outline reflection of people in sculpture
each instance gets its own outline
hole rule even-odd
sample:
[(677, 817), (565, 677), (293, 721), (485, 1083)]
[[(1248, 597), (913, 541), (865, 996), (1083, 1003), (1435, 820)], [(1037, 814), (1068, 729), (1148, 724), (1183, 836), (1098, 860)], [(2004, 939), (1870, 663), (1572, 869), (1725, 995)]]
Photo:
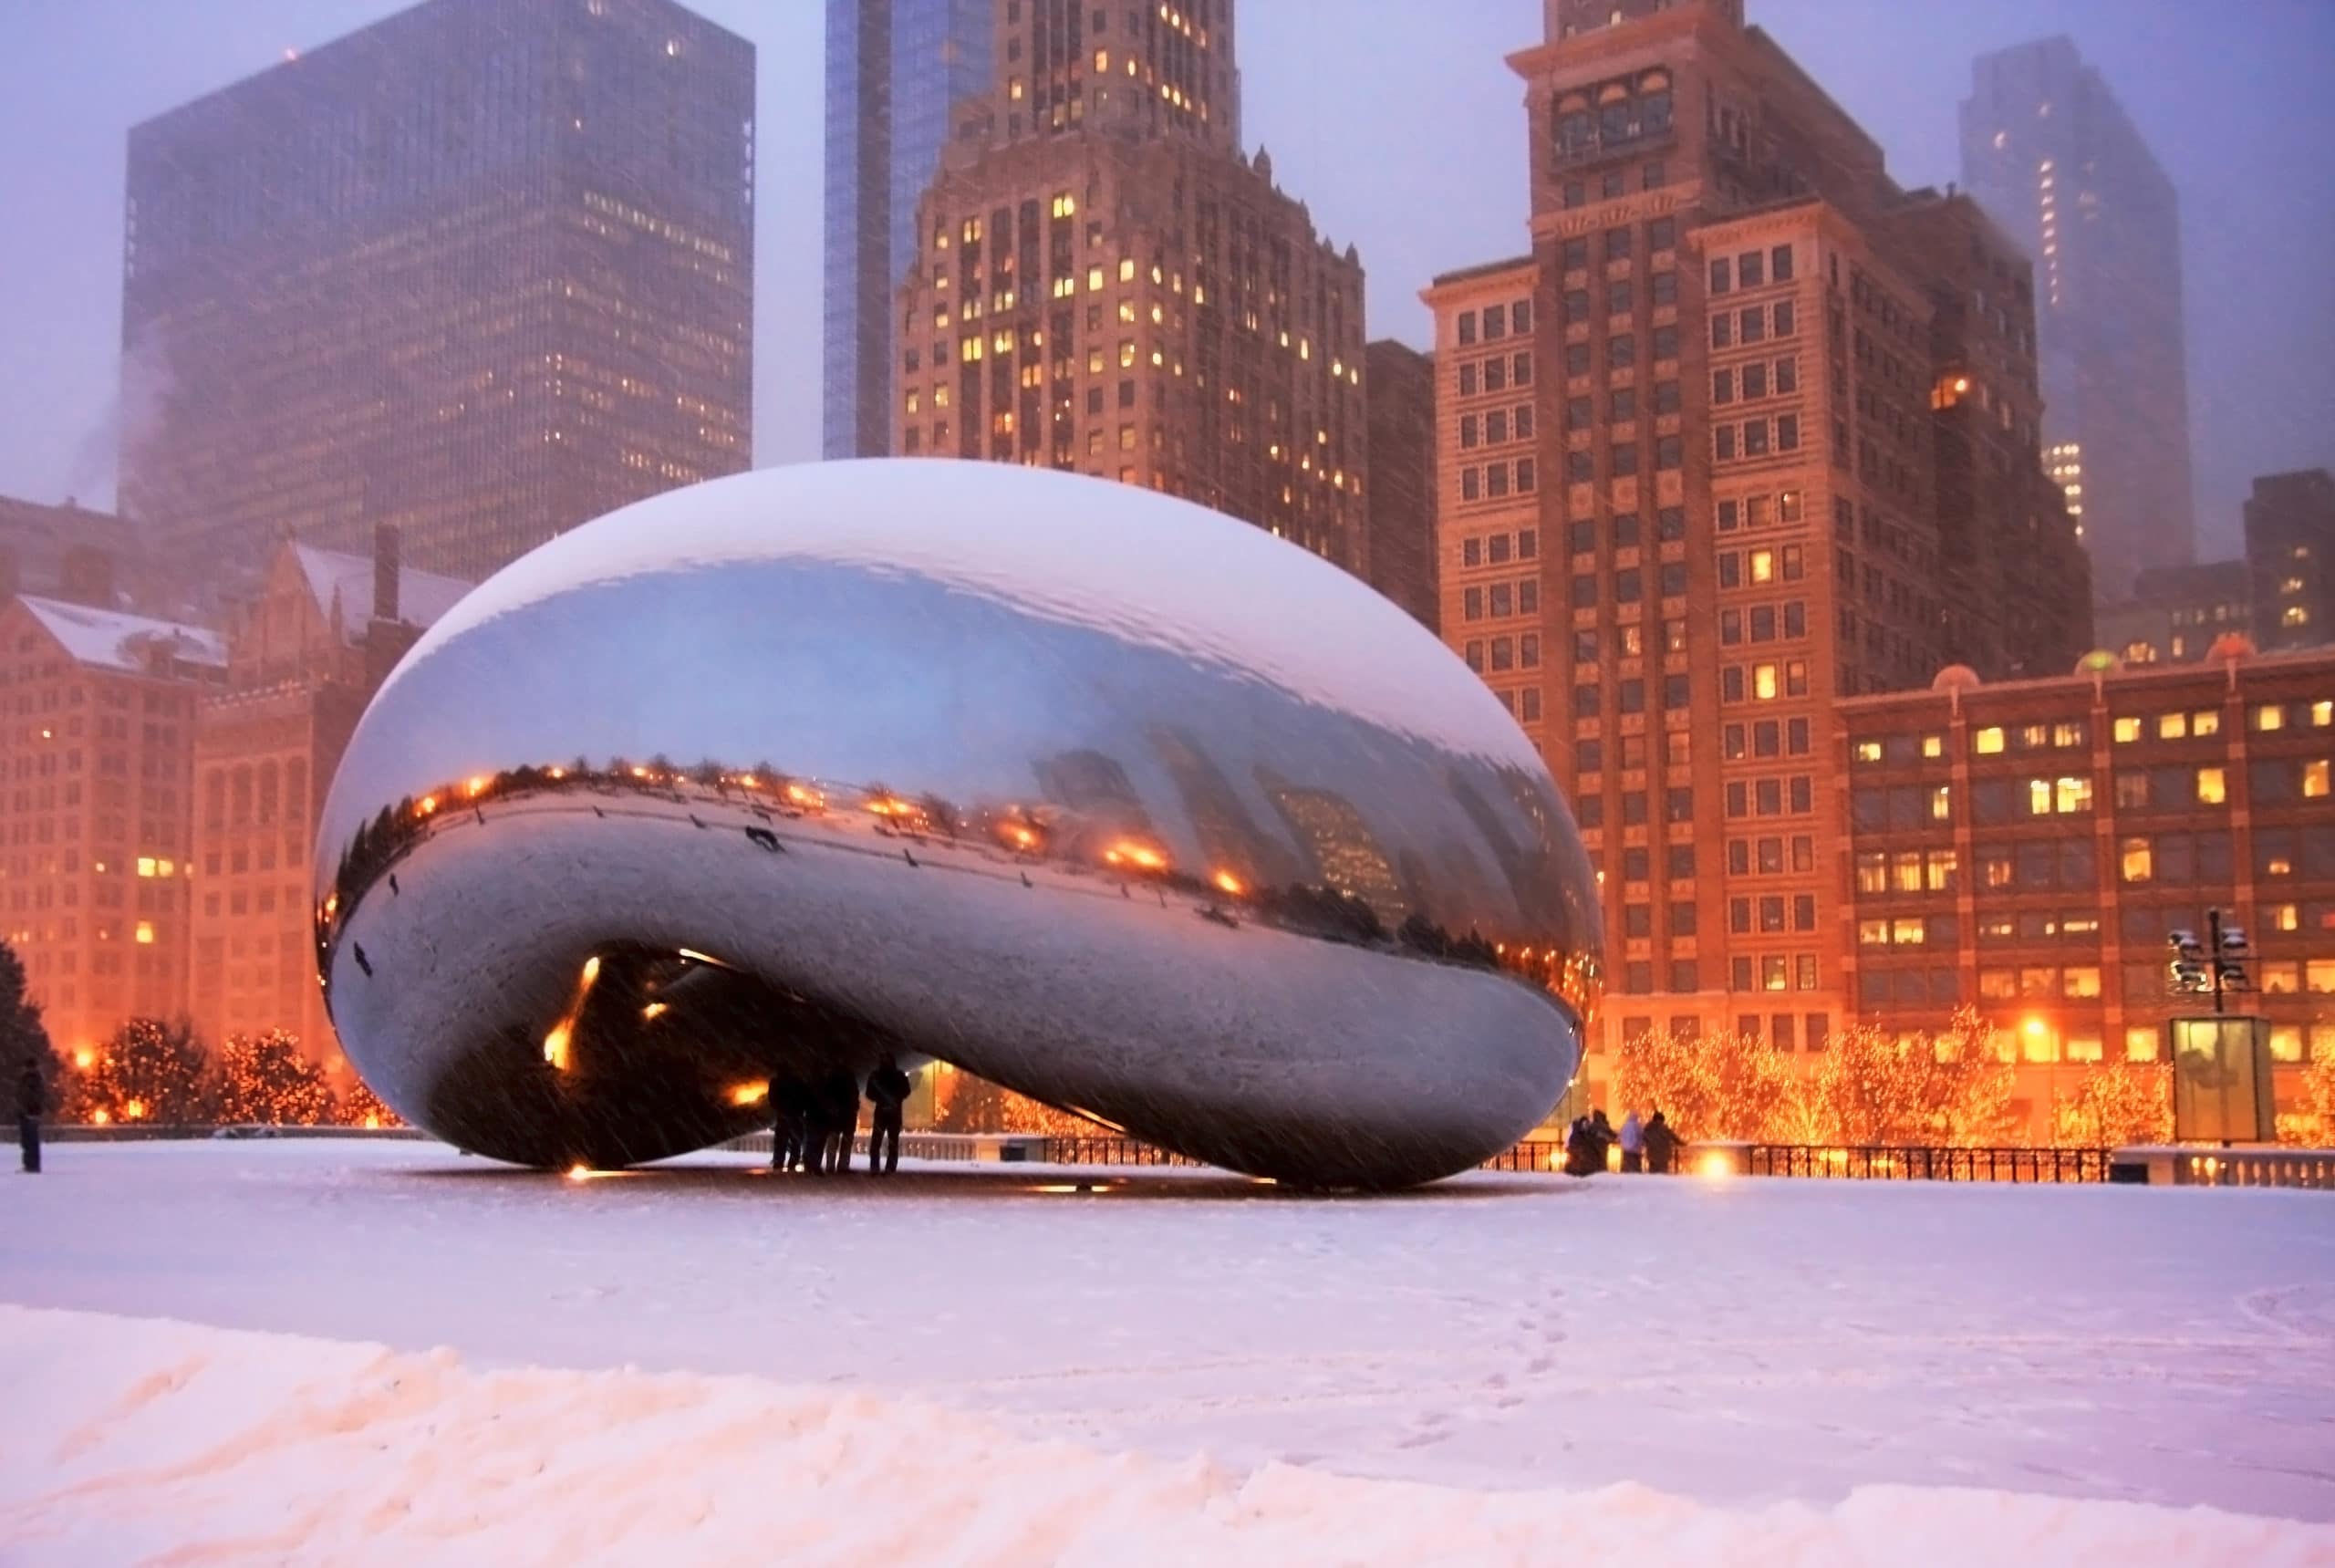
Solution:
[(893, 1054), (886, 1052), (867, 1082), (867, 1095), (873, 1106), (869, 1155), (869, 1171), (896, 1172), (898, 1158), (904, 1103), (910, 1091), (910, 1079), (898, 1066)]

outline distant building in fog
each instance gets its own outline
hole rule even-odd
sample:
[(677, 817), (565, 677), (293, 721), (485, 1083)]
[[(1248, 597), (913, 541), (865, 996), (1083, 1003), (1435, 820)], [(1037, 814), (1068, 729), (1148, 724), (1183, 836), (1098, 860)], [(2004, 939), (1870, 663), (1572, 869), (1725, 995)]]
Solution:
[(219, 637), (202, 628), (26, 595), (0, 607), (0, 696), (12, 716), (0, 729), (0, 832), (5, 938), (26, 963), (30, 1000), (41, 1008), (51, 1041), (65, 1054), (97, 1046), (130, 1016), (173, 1017), (185, 1006), (192, 864), (188, 829), (198, 699), (222, 679), (226, 653)]
[(1390, 338), (1367, 343), (1364, 354), (1367, 399), (1369, 469), (1373, 482), (1365, 498), (1365, 519), (1368, 578), (1372, 586), (1432, 630), (1439, 627), (1436, 554), (1436, 406), (1433, 358)]
[(367, 701), (412, 640), (469, 590), (467, 582), (400, 566), (396, 536), (384, 530), (371, 559), (290, 543), (277, 546), (255, 595), (231, 616), (226, 632), (224, 681), (202, 698), (195, 729), (190, 861), (200, 869), (191, 915), (193, 961), (184, 1006), (209, 1042), (282, 1027), (299, 1035), (309, 1057), (337, 1067), (337, 1050), (317, 982), (310, 890), (313, 837), (329, 783)]
[(2096, 618), (2099, 647), (2131, 666), (2205, 659), (2224, 634), (2251, 634), (2249, 566), (2240, 560), (2147, 569), (2137, 576), (2130, 600), (2100, 607)]
[(2244, 509), (2246, 549), (2252, 574), (2257, 643), (2266, 650), (2320, 645), (2335, 639), (2335, 477), (2323, 468), (2256, 478)]
[(56, 506), (0, 496), (0, 599), (25, 593), (97, 607), (120, 608), (134, 601), (139, 556), (135, 529), (115, 514), (79, 507), (70, 501)]
[(2062, 36), (1982, 56), (1974, 63), (1972, 96), (1961, 105), (1962, 181), (2027, 252), (2035, 270), (2047, 440), (2090, 548), (2095, 593), (2102, 604), (2124, 600), (2143, 568), (2188, 564), (2194, 548), (2190, 434), (2185, 376), (2179, 212), (2174, 185), (2099, 74)]
[(475, 577), (611, 507), (678, 485), (749, 467), (753, 65), (752, 46), (665, 0), (428, 0), (423, 4), (132, 129), (130, 143), (124, 284), (124, 379), (131, 396), (157, 410), (124, 441), (121, 500), (164, 560), (213, 580), (249, 582), (288, 533), (327, 547), (363, 552), (377, 524), (397, 524), (417, 566)]
[(825, 219), (824, 455), (831, 459), (885, 455), (890, 441), (899, 290), (915, 254), (917, 205), (938, 170), (955, 103), (988, 92), (996, 0), (826, 0)]

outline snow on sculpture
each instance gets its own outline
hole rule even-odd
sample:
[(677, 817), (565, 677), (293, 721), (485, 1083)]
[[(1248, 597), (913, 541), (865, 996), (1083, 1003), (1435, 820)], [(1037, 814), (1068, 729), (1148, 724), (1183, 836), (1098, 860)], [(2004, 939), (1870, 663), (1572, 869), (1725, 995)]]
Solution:
[(1535, 1126), (1569, 1083), (1598, 981), (1596, 887), (1570, 815), (1535, 753), (1494, 698), (1434, 637), (1348, 575), (1264, 532), (1185, 502), (1079, 476), (979, 463), (886, 460), (758, 471), (648, 499), (553, 540), (485, 582), (421, 638), (364, 714), (332, 786), (320, 833), (314, 914), (329, 1011), (351, 1060), (399, 1114), (464, 1147), (521, 1164), (617, 1166), (686, 1152), (764, 1123), (767, 1086), (869, 1068), (883, 1053), (942, 1061), (1205, 1161), (1309, 1186), (1403, 1187), (1466, 1169)]

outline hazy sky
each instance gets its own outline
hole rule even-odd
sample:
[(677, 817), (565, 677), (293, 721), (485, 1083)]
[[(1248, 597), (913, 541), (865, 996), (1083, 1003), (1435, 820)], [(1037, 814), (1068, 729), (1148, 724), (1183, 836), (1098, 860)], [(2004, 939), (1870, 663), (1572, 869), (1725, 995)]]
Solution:
[[(2335, 462), (2335, 122), (2323, 75), (2335, 57), (2335, 3), (2314, 0), (1750, 0), (1748, 8), (1882, 144), (1901, 183), (1944, 183), (1957, 175), (1956, 110), (1975, 53), (2066, 31), (2110, 81), (2178, 186), (2183, 204), (2192, 419), (2202, 552), (2235, 551), (2238, 504), (2254, 473)], [(0, 493), (110, 504), (125, 134), (132, 123), (401, 8), (400, 0), (0, 0)], [(1524, 250), (1525, 144), (1520, 87), (1502, 57), (1538, 39), (1541, 0), (1240, 0), (1245, 130), (1272, 151), (1277, 178), (1337, 244), (1356, 243), (1369, 275), (1369, 329), (1426, 346), (1428, 325), (1416, 295), (1435, 273)], [(757, 42), (760, 77), (755, 451), (763, 464), (815, 457), (818, 444), (823, 0), (694, 0), (696, 9)]]

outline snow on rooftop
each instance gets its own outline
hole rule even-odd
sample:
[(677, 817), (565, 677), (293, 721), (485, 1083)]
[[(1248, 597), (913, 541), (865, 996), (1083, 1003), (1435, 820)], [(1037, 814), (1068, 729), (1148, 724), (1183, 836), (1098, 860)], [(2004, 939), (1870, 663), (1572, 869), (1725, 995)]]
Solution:
[(81, 664), (141, 674), (149, 668), (149, 650), (160, 643), (171, 644), (175, 659), (221, 670), (226, 665), (225, 640), (216, 632), (198, 627), (30, 596), (20, 596), (20, 602), (62, 644), (70, 658)]
[[(344, 625), (354, 630), (370, 619), (374, 590), (374, 564), (369, 557), (299, 545), (293, 548), (319, 609), (328, 617), (336, 601), (339, 602)], [(426, 628), (443, 616), (475, 586), (457, 578), (400, 566), (399, 576), (399, 618), (410, 625)]]
[(2322, 1459), (2335, 1392), (2335, 1234), (2324, 1193), (1485, 1174), (1390, 1199), (1308, 1199), (1212, 1174), (910, 1166), (891, 1181), (773, 1178), (737, 1155), (580, 1180), (503, 1168), (425, 1142), (53, 1146), (44, 1176), (13, 1182), (0, 1209), (0, 1301), (62, 1313), (0, 1311), (0, 1386), (39, 1420), (0, 1422), (0, 1533), (34, 1561), (123, 1560), (231, 1540), (264, 1555), (329, 1561), (1101, 1561), (1535, 1563), (1645, 1555), (1669, 1563), (2324, 1563), (2335, 1560), (2335, 1475)]
[(495, 574), (421, 638), (409, 661), (493, 618), (574, 588), (667, 571), (802, 559), (921, 576), (1071, 625), (1093, 628), (1261, 676), (1302, 701), (1321, 701), (1458, 752), (1540, 774), (1544, 764), (1493, 693), (1431, 632), (1357, 579), (1303, 547), (1199, 504), (1125, 484), (1021, 465), (887, 458), (765, 468), (660, 493), (555, 537)]

